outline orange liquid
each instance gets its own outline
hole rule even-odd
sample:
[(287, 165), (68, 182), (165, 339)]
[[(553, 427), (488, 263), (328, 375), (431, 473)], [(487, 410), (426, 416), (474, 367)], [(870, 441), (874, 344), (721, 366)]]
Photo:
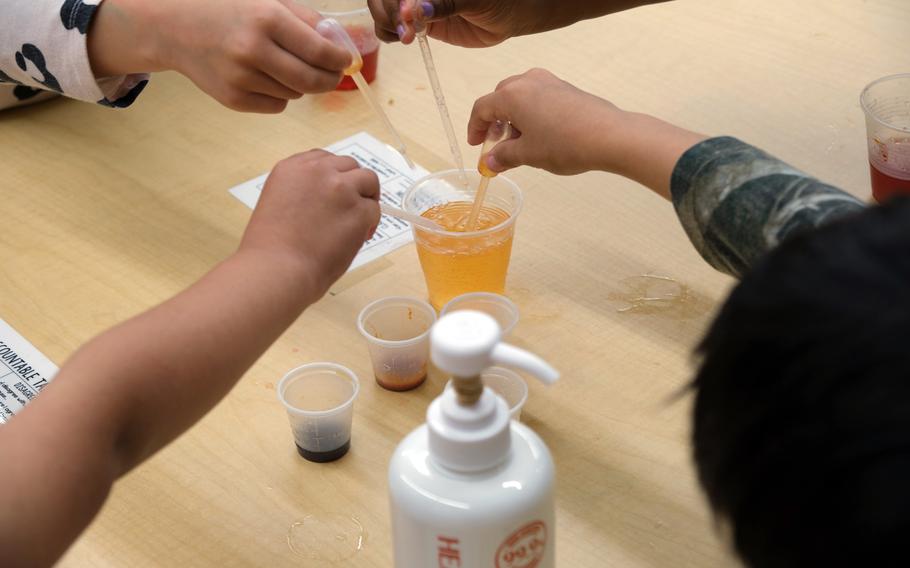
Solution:
[[(513, 239), (514, 225), (510, 225), (492, 233), (474, 237), (461, 237), (434, 234), (420, 229), (416, 230), (417, 251), (426, 280), (431, 304), (439, 311), (452, 298), (468, 292), (483, 291), (503, 294)], [(424, 212), (422, 216), (434, 221), (448, 231), (463, 233), (473, 204), (468, 201), (458, 201), (434, 207)], [(511, 217), (507, 211), (491, 206), (483, 206), (475, 230), (480, 231), (502, 224)]]

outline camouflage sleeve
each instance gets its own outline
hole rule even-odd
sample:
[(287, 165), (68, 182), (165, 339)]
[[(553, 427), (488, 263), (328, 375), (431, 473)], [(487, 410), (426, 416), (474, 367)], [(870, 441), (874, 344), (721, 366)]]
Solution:
[(671, 182), (672, 201), (685, 231), (702, 257), (718, 270), (739, 278), (760, 257), (791, 235), (819, 226), (830, 221), (863, 210), (864, 204), (852, 195), (814, 179), (757, 148), (730, 137), (719, 137), (704, 141), (687, 150), (675, 166)]

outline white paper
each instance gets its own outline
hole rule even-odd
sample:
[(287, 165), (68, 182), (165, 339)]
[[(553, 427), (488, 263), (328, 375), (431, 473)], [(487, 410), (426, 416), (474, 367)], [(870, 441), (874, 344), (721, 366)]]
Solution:
[(6, 422), (45, 387), (57, 372), (58, 367), (0, 318), (0, 425)]
[[(377, 173), (381, 187), (381, 201), (400, 207), (403, 196), (418, 179), (428, 174), (427, 170), (419, 166), (415, 170), (411, 170), (400, 155), (394, 150), (366, 132), (362, 132), (333, 144), (325, 149), (336, 154), (355, 158), (361, 165)], [(349, 270), (355, 269), (411, 242), (413, 238), (409, 223), (382, 214), (380, 225), (372, 239), (366, 242), (354, 260)], [(264, 174), (230, 189), (230, 193), (250, 208), (255, 208), (268, 174)]]

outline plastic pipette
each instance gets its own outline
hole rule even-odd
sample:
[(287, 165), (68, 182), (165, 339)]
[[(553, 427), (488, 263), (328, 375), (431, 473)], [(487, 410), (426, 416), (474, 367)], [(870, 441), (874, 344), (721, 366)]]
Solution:
[(405, 211), (389, 204), (380, 202), (380, 206), (382, 213), (390, 216), (395, 217), (421, 227), (432, 230), (442, 230), (442, 227), (435, 222), (424, 217), (411, 213)]
[[(462, 182), (465, 187), (469, 184), (465, 172), (464, 162), (448, 110), (445, 98), (438, 76), (428, 41), (425, 22), (419, 17), (414, 20), (415, 31), (425, 67), (431, 86), (450, 149), (456, 168), (461, 172)], [(414, 11), (415, 15), (423, 13), (415, 2)]]
[(319, 34), (349, 51), (352, 58), (352, 64), (343, 71), (345, 75), (351, 76), (358, 89), (376, 114), (382, 121), (393, 141), (396, 149), (405, 160), (411, 169), (415, 169), (415, 165), (408, 155), (406, 147), (403, 141), (360, 71), (363, 65), (362, 56), (351, 38), (342, 25), (336, 20), (332, 18), (327, 18), (320, 21), (316, 26), (316, 30)]
[(496, 121), (488, 129), (478, 162), (478, 170), (481, 175), (481, 178), (467, 223), (467, 231), (474, 231), (480, 214), (490, 180), (498, 174), (491, 170), (486, 164), (486, 158), (489, 153), (499, 142), (511, 138), (512, 134), (512, 128), (510, 123), (504, 123), (500, 121)]

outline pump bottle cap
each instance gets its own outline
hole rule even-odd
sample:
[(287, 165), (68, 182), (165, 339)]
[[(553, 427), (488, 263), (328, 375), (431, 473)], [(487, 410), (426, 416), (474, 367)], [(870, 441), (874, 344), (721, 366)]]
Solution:
[(464, 310), (448, 314), (439, 320), (431, 332), (431, 356), (435, 364), (443, 371), (457, 377), (468, 377), (479, 376), (483, 370), (495, 364), (514, 367), (527, 372), (548, 384), (555, 382), (559, 377), (558, 371), (536, 355), (508, 344), (501, 342), (501, 331), (496, 321), (490, 316), (481, 312), (470, 310)]
[[(470, 404), (461, 403), (456, 393), (461, 383), (456, 379), (453, 389), (446, 390), (430, 406), (427, 413), (428, 443), (431, 456), (439, 464), (453, 470), (467, 472), (484, 470), (496, 466), (508, 457), (510, 449), (510, 418), (507, 403), (487, 388), (471, 390)], [(465, 310), (446, 315), (435, 324), (431, 332), (431, 358), (440, 369), (467, 383), (474, 381), (479, 385), (481, 371), (494, 364), (509, 365), (526, 371), (549, 384), (558, 379), (559, 373), (542, 359), (524, 350), (501, 342), (501, 333), (498, 323), (491, 316), (477, 311)]]

